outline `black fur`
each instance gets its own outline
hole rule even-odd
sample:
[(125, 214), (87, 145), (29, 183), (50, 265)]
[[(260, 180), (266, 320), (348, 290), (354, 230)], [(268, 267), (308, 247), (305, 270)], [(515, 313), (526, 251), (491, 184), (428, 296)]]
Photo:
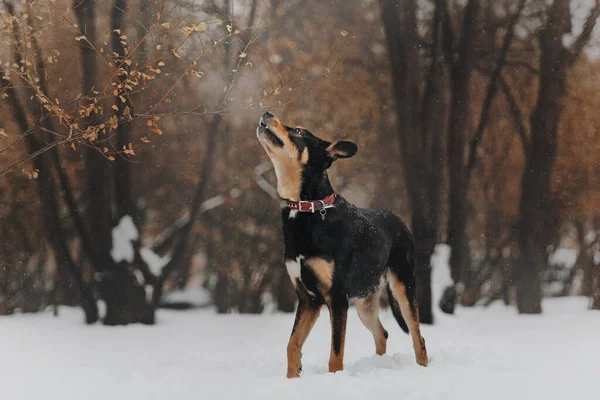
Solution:
[(401, 219), (389, 210), (383, 209), (360, 209), (347, 202), (343, 197), (338, 196), (332, 208), (328, 209), (324, 222), (319, 213), (298, 213), (294, 218), (290, 218), (291, 209), (282, 209), (282, 217), (286, 260), (296, 260), (302, 256), (300, 287), (304, 287), (310, 293), (319, 294), (316, 278), (310, 269), (305, 266), (305, 260), (315, 257), (333, 261), (335, 266), (331, 290), (332, 294), (342, 295), (347, 299), (365, 297), (380, 286), (382, 276), (388, 267), (402, 281), (414, 279), (414, 270), (413, 266), (414, 246), (411, 234)]

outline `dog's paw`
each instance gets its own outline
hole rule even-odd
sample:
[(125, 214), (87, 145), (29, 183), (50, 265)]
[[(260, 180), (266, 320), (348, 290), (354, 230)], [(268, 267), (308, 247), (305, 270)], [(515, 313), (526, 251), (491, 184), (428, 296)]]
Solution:
[[(295, 378), (299, 377), (301, 372), (302, 372), (302, 364), (301, 360), (299, 360), (297, 366), (289, 366), (288, 364), (288, 370), (286, 376), (288, 378)], [(301, 354), (300, 357), (301, 359)]]
[(421, 366), (426, 367), (428, 366), (428, 357), (424, 338), (421, 338), (421, 344), (420, 348), (416, 351), (416, 360), (417, 364)]
[(290, 379), (293, 378), (299, 378), (300, 376), (300, 370), (289, 370), (288, 368), (288, 371), (286, 375), (286, 378)]
[(340, 360), (329, 361), (329, 371), (330, 373), (334, 373), (339, 371), (343, 371), (343, 364)]

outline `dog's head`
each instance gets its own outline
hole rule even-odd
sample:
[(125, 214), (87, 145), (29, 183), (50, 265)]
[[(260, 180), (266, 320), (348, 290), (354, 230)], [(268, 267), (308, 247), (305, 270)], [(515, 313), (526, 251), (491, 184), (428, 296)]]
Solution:
[(332, 143), (321, 139), (302, 127), (290, 127), (284, 124), (270, 112), (266, 112), (260, 119), (257, 131), (257, 137), (273, 163), (277, 177), (277, 186), (279, 194), (282, 198), (290, 200), (299, 200), (303, 182), (308, 182), (323, 177), (325, 172), (337, 158), (351, 158), (357, 151), (357, 146), (353, 142), (345, 141), (340, 141)]

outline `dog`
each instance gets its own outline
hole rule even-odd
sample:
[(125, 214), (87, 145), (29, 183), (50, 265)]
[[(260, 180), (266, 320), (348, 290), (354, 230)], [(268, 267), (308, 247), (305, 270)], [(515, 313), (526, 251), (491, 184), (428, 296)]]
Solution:
[(383, 288), (387, 288), (393, 315), (402, 329), (411, 335), (416, 361), (420, 366), (427, 366), (428, 361), (425, 343), (420, 332), (415, 291), (415, 246), (411, 233), (401, 219), (388, 209), (362, 209), (356, 207), (335, 193), (328, 178), (327, 170), (335, 160), (354, 156), (358, 150), (357, 145), (349, 141), (329, 142), (318, 137), (302, 127), (292, 127), (285, 125), (269, 111), (260, 118), (256, 136), (273, 164), (277, 179), (277, 190), (280, 197), (287, 202), (281, 213), (285, 246), (285, 266), (298, 296), (298, 304), (291, 336), (287, 348), (287, 378), (299, 377), (301, 370), (301, 350), (324, 305), (329, 309), (332, 333), (329, 363), (329, 373), (343, 370), (344, 344), (349, 303), (353, 300), (360, 319), (374, 337), (376, 354), (385, 354), (388, 334), (378, 317), (379, 298)]

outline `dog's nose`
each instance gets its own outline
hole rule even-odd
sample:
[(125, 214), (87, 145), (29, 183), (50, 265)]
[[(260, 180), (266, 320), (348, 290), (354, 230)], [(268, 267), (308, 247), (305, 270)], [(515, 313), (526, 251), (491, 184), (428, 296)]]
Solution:
[(267, 119), (275, 117), (271, 112), (268, 111), (263, 114), (263, 119)]

